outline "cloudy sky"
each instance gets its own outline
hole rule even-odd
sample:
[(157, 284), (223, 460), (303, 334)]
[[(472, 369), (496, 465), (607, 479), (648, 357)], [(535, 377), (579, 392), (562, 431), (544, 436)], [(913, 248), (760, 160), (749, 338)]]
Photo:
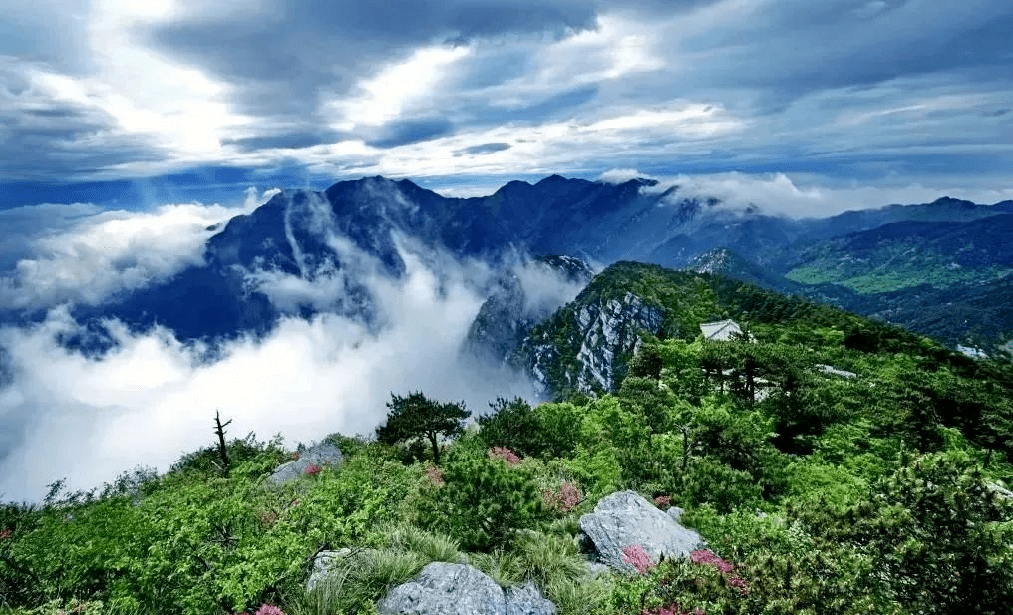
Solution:
[(264, 202), (276, 188), (323, 188), (336, 181), (374, 175), (407, 178), (448, 195), (489, 194), (511, 179), (536, 180), (552, 173), (611, 181), (642, 175), (673, 181), (692, 193), (750, 202), (773, 212), (816, 216), (884, 204), (928, 202), (944, 194), (989, 204), (1013, 197), (1013, 4), (1005, 0), (429, 0), (424, 2), (315, 0), (0, 0), (0, 308), (40, 308), (47, 316), (30, 326), (0, 325), (0, 499), (39, 499), (46, 483), (68, 476), (73, 487), (92, 487), (139, 463), (164, 468), (181, 454), (207, 444), (214, 409), (234, 420), (235, 435), (284, 433), (291, 444), (339, 431), (368, 433), (383, 418), (389, 393), (421, 389), (446, 400), (465, 399), (477, 411), (498, 394), (526, 394), (524, 382), (468, 379), (457, 366), (457, 350), (482, 300), (483, 267), (464, 262), (439, 273), (416, 261), (403, 281), (366, 276), (390, 326), (375, 334), (335, 315), (286, 321), (262, 341), (234, 340), (209, 364), (198, 345), (180, 343), (169, 331), (130, 332), (116, 322), (107, 323), (120, 346), (102, 358), (80, 356), (59, 343), (82, 325), (69, 316), (71, 304), (97, 304), (118, 292), (139, 288), (201, 261), (203, 244), (219, 224)]
[(592, 178), (612, 168), (631, 168), (652, 176), (739, 174), (754, 178), (787, 177), (799, 188), (860, 186), (911, 187), (979, 199), (1008, 196), (1013, 165), (1013, 4), (1002, 0), (615, 0), (453, 0), (358, 2), (339, 0), (4, 0), (0, 37), (0, 208), (45, 202), (88, 202), (137, 209), (175, 200), (212, 200), (250, 186), (324, 187), (335, 180), (379, 174), (410, 178), (448, 193), (487, 193), (508, 179), (560, 174)]

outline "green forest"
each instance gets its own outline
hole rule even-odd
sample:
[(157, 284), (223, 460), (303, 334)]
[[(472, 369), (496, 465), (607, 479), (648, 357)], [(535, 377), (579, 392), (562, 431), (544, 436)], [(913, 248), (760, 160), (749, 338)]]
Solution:
[[(496, 399), (486, 411), (408, 391), (393, 391), (388, 422), (374, 434), (326, 436), (345, 454), (342, 464), (310, 471), (291, 483), (269, 488), (264, 478), (298, 452), (251, 435), (226, 442), (224, 460), (210, 428), (207, 448), (183, 456), (164, 474), (138, 467), (99, 490), (73, 493), (57, 482), (39, 505), (8, 504), (0, 508), (0, 615), (106, 614), (252, 614), (321, 615), (376, 612), (376, 600), (433, 561), (471, 563), (506, 587), (532, 580), (563, 615), (1009, 613), (1013, 599), (1013, 372), (1008, 362), (970, 360), (928, 339), (833, 308), (722, 278), (621, 263), (596, 278), (582, 296), (630, 291), (667, 310), (666, 327), (657, 336), (646, 333), (615, 394), (562, 391), (554, 401), (533, 406), (520, 399)], [(681, 523), (698, 530), (707, 543), (709, 556), (651, 562), (635, 572), (590, 576), (575, 539), (579, 521), (604, 495), (632, 488), (662, 508), (683, 507)], [(304, 588), (316, 552), (344, 547), (370, 550), (310, 592)], [(733, 317), (743, 326), (744, 334), (726, 343), (703, 341), (698, 324)], [(408, 401), (441, 419), (430, 423), (406, 417)]]

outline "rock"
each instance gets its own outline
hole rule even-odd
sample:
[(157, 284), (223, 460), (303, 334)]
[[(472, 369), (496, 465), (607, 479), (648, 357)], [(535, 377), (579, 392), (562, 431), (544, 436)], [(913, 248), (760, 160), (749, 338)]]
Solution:
[(491, 578), (470, 565), (434, 562), (427, 565), (414, 579), (391, 589), (385, 597), (378, 602), (377, 610), (380, 615), (555, 615), (555, 606), (541, 596), (540, 592), (530, 583), (520, 588), (509, 588), (505, 591)]
[(471, 326), (463, 348), (466, 354), (479, 359), (489, 366), (507, 366), (510, 355), (516, 350), (533, 326), (547, 318), (558, 308), (574, 298), (593, 276), (590, 266), (582, 260), (568, 256), (542, 256), (521, 263), (501, 274), (489, 298), (484, 302)]
[(269, 483), (279, 485), (293, 480), (303, 474), (311, 463), (321, 467), (335, 466), (340, 464), (344, 458), (336, 445), (325, 441), (302, 452), (298, 459), (279, 465), (267, 479)]
[(311, 591), (333, 571), (335, 565), (350, 558), (363, 557), (369, 557), (379, 552), (375, 549), (359, 549), (355, 551), (346, 547), (334, 551), (328, 550), (319, 552), (314, 559), (312, 571), (306, 583), (306, 590)]
[[(641, 342), (640, 334), (643, 330), (657, 335), (665, 321), (665, 312), (662, 308), (648, 303), (632, 292), (626, 292), (620, 297), (579, 298), (572, 304), (568, 304), (550, 320), (534, 328), (521, 344), (513, 359), (528, 372), (538, 394), (544, 398), (560, 390), (570, 389), (589, 394), (600, 391), (613, 392), (617, 391), (624, 375), (627, 362)], [(558, 327), (568, 332), (561, 348), (555, 334)]]
[(512, 587), (504, 589), (505, 605), (505, 615), (554, 615), (556, 611), (555, 606), (549, 601), (543, 597), (541, 593), (530, 580), (529, 582), (520, 587)]
[(658, 561), (663, 553), (667, 558), (678, 557), (688, 557), (692, 551), (703, 546), (703, 541), (698, 533), (681, 525), (673, 519), (672, 513), (663, 512), (633, 490), (610, 494), (597, 503), (593, 513), (582, 515), (579, 524), (588, 544), (593, 545), (593, 556), (599, 562), (621, 571), (635, 571), (635, 567), (623, 561), (623, 549), (634, 544), (641, 545), (654, 562)]

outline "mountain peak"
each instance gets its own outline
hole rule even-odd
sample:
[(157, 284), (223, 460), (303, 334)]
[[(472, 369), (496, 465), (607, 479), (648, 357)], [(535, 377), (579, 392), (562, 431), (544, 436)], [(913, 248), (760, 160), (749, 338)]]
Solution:
[(953, 198), (948, 196), (942, 196), (931, 203), (932, 206), (944, 206), (964, 208), (972, 208), (977, 207), (975, 203), (966, 200)]

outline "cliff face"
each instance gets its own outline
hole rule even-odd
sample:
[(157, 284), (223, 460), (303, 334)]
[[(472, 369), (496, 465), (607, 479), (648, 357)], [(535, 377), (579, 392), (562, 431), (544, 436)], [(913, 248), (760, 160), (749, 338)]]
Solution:
[(465, 351), (491, 365), (502, 365), (518, 347), (533, 327), (550, 316), (558, 308), (575, 297), (594, 275), (589, 265), (580, 259), (568, 256), (549, 256), (536, 258), (512, 269), (500, 277), (492, 293), (483, 305), (471, 326), (465, 345)]
[(648, 303), (632, 292), (626, 292), (620, 297), (599, 297), (583, 302), (579, 299), (558, 311), (554, 316), (537, 327), (523, 341), (513, 358), (531, 377), (539, 393), (545, 397), (566, 390), (588, 393), (617, 391), (626, 372), (626, 366), (640, 342), (642, 331), (656, 334), (661, 331), (666, 319), (665, 311), (661, 307)]

